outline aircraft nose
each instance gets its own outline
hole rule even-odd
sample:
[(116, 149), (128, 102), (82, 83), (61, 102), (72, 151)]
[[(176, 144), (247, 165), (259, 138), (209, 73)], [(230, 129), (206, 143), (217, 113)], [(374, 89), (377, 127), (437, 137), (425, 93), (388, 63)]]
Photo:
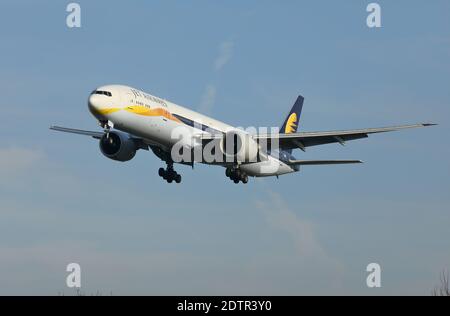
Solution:
[(89, 96), (88, 102), (88, 106), (91, 113), (95, 115), (100, 115), (101, 113), (102, 103), (101, 96), (99, 95), (93, 94)]

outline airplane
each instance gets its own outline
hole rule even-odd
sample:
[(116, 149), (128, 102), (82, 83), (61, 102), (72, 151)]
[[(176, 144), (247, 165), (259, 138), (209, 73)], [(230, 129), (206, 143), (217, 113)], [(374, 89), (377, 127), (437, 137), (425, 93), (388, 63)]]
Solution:
[[(138, 150), (150, 150), (167, 165), (166, 169), (160, 168), (157, 174), (169, 183), (180, 183), (182, 178), (174, 169), (174, 163), (194, 166), (194, 162), (225, 167), (225, 175), (235, 183), (247, 183), (250, 177), (261, 177), (278, 176), (300, 171), (300, 166), (318, 165), (357, 164), (361, 160), (297, 160), (292, 153), (295, 148), (304, 151), (309, 147), (333, 143), (344, 145), (347, 141), (365, 138), (372, 134), (436, 125), (428, 123), (377, 128), (314, 132), (297, 132), (304, 100), (303, 95), (298, 97), (279, 130), (273, 133), (252, 132), (237, 128), (145, 92), (125, 85), (107, 85), (96, 88), (88, 97), (88, 109), (97, 120), (104, 131), (91, 131), (55, 126), (50, 126), (51, 130), (90, 136), (98, 140), (101, 153), (108, 158), (122, 162), (131, 160)], [(196, 150), (202, 150), (210, 147), (213, 159), (195, 159)], [(174, 151), (175, 146), (179, 149)]]

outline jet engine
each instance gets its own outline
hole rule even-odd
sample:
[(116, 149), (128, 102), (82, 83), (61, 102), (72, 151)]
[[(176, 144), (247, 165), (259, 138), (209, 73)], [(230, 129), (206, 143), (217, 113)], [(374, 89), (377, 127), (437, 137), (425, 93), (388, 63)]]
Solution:
[(134, 140), (127, 134), (116, 131), (111, 131), (108, 136), (107, 134), (102, 136), (99, 143), (100, 149), (103, 155), (113, 160), (119, 161), (123, 162), (131, 160), (135, 155), (138, 148)]
[(233, 130), (226, 133), (222, 139), (220, 144), (220, 148), (225, 157), (225, 162), (232, 162), (245, 163), (256, 162), (260, 161), (259, 148), (258, 144), (251, 135), (243, 131), (237, 130)]

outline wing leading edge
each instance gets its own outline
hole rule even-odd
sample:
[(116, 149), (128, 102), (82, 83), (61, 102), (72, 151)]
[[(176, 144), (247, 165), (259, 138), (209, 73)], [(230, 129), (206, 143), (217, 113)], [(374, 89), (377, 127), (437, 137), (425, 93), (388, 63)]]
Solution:
[(56, 131), (70, 133), (82, 135), (90, 136), (97, 139), (101, 139), (104, 134), (104, 132), (91, 131), (76, 129), (63, 127), (57, 126), (51, 126), (50, 129)]
[(287, 134), (259, 134), (254, 136), (255, 139), (260, 140), (265, 140), (269, 143), (273, 140), (279, 140), (279, 147), (283, 149), (291, 149), (298, 148), (303, 150), (307, 147), (333, 143), (339, 143), (343, 146), (346, 141), (354, 140), (363, 138), (367, 138), (369, 134), (381, 133), (401, 130), (406, 129), (425, 127), (436, 125), (437, 124), (423, 123), (424, 124), (419, 124), (387, 127), (362, 129), (318, 132), (303, 132)]
[[(96, 139), (101, 139), (105, 133), (106, 132), (90, 131), (64, 127), (56, 126), (51, 126), (50, 129), (55, 131), (69, 133), (81, 135), (90, 136)], [(149, 150), (149, 145), (142, 138), (131, 135), (128, 136), (135, 142), (139, 149), (148, 150)]]

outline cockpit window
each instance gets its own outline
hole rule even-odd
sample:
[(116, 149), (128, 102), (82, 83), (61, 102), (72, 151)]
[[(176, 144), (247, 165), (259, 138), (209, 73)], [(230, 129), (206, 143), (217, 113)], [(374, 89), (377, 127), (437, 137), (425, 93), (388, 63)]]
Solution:
[(112, 93), (108, 91), (95, 90), (90, 94), (94, 94), (105, 95), (109, 97), (112, 97)]

